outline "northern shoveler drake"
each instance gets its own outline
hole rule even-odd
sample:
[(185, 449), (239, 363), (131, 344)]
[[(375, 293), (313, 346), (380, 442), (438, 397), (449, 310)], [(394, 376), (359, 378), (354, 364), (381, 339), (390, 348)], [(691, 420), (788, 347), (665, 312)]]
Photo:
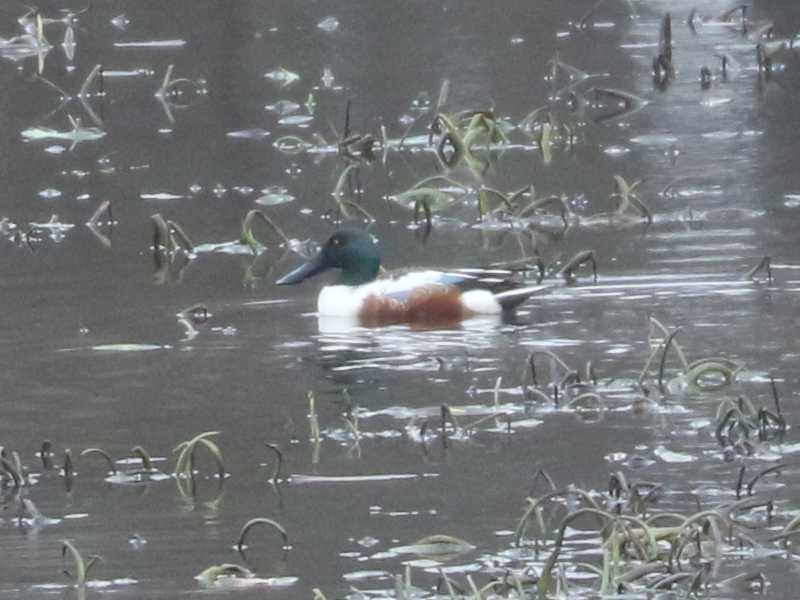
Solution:
[(364, 232), (354, 231), (339, 231), (331, 236), (317, 254), (310, 260), (278, 280), (277, 285), (294, 285), (331, 268), (342, 269), (338, 284), (323, 287), (318, 297), (318, 312), (321, 317), (356, 318), (361, 324), (369, 326), (403, 323), (453, 323), (476, 315), (499, 315), (513, 310), (533, 294), (548, 289), (550, 285), (540, 285), (521, 287), (519, 282), (512, 279), (513, 273), (507, 270), (463, 269), (442, 271), (430, 269), (384, 271), (381, 267), (380, 254), (372, 237)]

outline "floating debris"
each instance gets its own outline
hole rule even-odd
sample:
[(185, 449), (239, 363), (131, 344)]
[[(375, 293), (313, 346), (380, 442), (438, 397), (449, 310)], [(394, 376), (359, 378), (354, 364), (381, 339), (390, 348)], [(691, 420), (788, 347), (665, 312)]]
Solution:
[(289, 126), (306, 126), (312, 121), (314, 117), (309, 115), (291, 115), (279, 119), (278, 123), (282, 125)]
[(156, 49), (161, 48), (176, 48), (185, 46), (187, 42), (181, 39), (168, 39), (166, 40), (134, 41), (132, 42), (115, 42), (113, 47), (122, 48), (152, 48)]
[(602, 152), (607, 155), (614, 157), (623, 156), (629, 153), (631, 149), (624, 146), (612, 145), (603, 148)]
[(714, 108), (733, 102), (733, 98), (727, 97), (712, 97), (710, 98), (706, 98), (701, 101), (700, 104), (705, 107)]
[(155, 71), (148, 68), (138, 68), (140, 69), (122, 70), (103, 70), (103, 77), (108, 78), (146, 77), (150, 77), (155, 75)]
[(158, 193), (144, 193), (140, 194), (140, 198), (144, 200), (152, 200), (163, 201), (181, 199), (186, 197), (182, 195), (164, 192), (160, 192)]
[(398, 474), (339, 476), (307, 475), (302, 474), (293, 474), (290, 478), (290, 483), (297, 484), (326, 483), (355, 483), (418, 479), (420, 476), (416, 474)]
[(47, 188), (38, 192), (39, 196), (46, 199), (51, 199), (60, 197), (63, 193), (61, 191), (53, 188)]
[(265, 110), (270, 111), (282, 116), (288, 115), (293, 113), (300, 109), (300, 104), (289, 100), (281, 100), (273, 104), (265, 106)]
[(796, 193), (784, 194), (784, 206), (788, 208), (800, 208), (800, 194)]
[[(91, 346), (90, 349), (96, 352), (111, 353), (149, 352), (160, 350), (168, 350), (173, 348), (169, 345), (146, 344), (138, 343), (118, 343), (116, 344), (106, 344)], [(83, 348), (67, 348), (60, 351), (69, 351), (80, 350)]]
[(53, 47), (45, 40), (34, 35), (27, 34), (10, 38), (6, 38), (0, 37), (0, 58), (4, 58), (11, 61), (16, 62), (32, 57), (38, 57), (40, 62), (40, 73), (43, 69), (44, 57)]
[(640, 145), (657, 147), (666, 146), (670, 146), (678, 142), (678, 137), (666, 134), (644, 134), (642, 135), (636, 136), (630, 139), (630, 142)]
[(126, 30), (130, 24), (130, 20), (125, 13), (123, 13), (118, 15), (110, 20), (112, 26), (121, 31)]
[(427, 91), (423, 90), (418, 92), (411, 102), (410, 106), (410, 110), (415, 111), (426, 111), (430, 109), (432, 100), (431, 102), (430, 94)]
[(323, 68), (323, 73), (320, 79), (323, 89), (334, 89), (335, 78), (332, 72), (331, 68), (327, 66)]
[(340, 24), (339, 20), (333, 16), (329, 16), (324, 19), (317, 24), (317, 28), (323, 31), (330, 33), (335, 31), (339, 29)]
[(299, 75), (284, 68), (282, 67), (266, 73), (264, 77), (276, 83), (280, 84), (281, 88), (286, 87), (300, 79)]
[(71, 151), (80, 143), (90, 141), (94, 141), (105, 137), (106, 132), (99, 128), (95, 127), (83, 127), (79, 119), (68, 116), (73, 129), (66, 131), (61, 131), (46, 127), (34, 127), (23, 130), (21, 134), (25, 139), (33, 141), (54, 139), (70, 141), (71, 145), (69, 149)]
[(73, 27), (70, 26), (65, 29), (64, 37), (61, 45), (64, 51), (65, 56), (68, 62), (72, 62), (75, 56), (76, 44), (74, 34), (75, 36)]
[(242, 139), (261, 140), (272, 134), (266, 130), (258, 128), (253, 128), (255, 129), (239, 130), (225, 133), (227, 137)]
[(208, 567), (194, 578), (205, 587), (209, 587), (225, 589), (232, 588), (273, 587), (284, 587), (293, 585), (300, 579), (290, 576), (263, 578), (259, 578), (251, 570), (236, 564), (227, 563)]
[(662, 444), (653, 450), (654, 455), (666, 463), (682, 463), (693, 462), (697, 460), (697, 457), (690, 454), (667, 450)]
[(291, 195), (285, 187), (279, 186), (270, 186), (262, 190), (261, 191), (263, 195), (256, 199), (255, 203), (262, 206), (274, 206), (291, 202), (295, 199), (295, 196)]
[(451, 559), (475, 549), (475, 546), (463, 540), (447, 535), (437, 534), (422, 538), (410, 545), (391, 548), (390, 552), (397, 555), (410, 554), (442, 561)]
[(273, 146), (282, 153), (292, 155), (301, 153), (309, 147), (309, 144), (300, 138), (293, 136), (284, 136), (273, 141)]

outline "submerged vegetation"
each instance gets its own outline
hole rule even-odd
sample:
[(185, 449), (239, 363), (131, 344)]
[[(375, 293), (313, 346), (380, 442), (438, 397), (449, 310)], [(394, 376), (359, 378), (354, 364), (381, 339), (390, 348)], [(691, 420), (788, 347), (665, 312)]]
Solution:
[[(394, 594), (399, 596), (545, 598), (573, 595), (649, 594), (662, 589), (694, 594), (724, 589), (734, 584), (765, 586), (769, 583), (758, 570), (726, 576), (727, 558), (747, 556), (777, 556), (793, 552), (792, 542), (800, 526), (796, 513), (776, 497), (775, 483), (794, 467), (784, 463), (753, 469), (731, 466), (727, 498), (686, 510), (669, 505), (669, 495), (682, 492), (662, 482), (643, 480), (619, 470), (610, 471), (606, 492), (569, 485), (559, 487), (548, 472), (540, 469), (533, 478), (524, 511), (518, 518), (506, 552), (510, 559), (500, 574), (497, 570), (460, 575), (441, 566), (473, 551), (476, 546), (449, 534), (436, 534), (390, 549), (392, 556), (417, 556), (404, 575), (393, 578)], [(640, 390), (646, 394), (628, 406), (632, 411), (669, 409), (670, 404), (709, 395), (720, 400), (707, 429), (713, 431), (722, 454), (754, 456), (772, 442), (781, 441), (788, 430), (774, 376), (768, 380), (775, 410), (756, 406), (741, 389), (736, 377), (745, 367), (721, 356), (689, 362), (674, 330), (651, 317), (647, 343), (651, 350), (637, 379), (629, 379), (627, 391), (621, 397), (624, 404)], [(625, 384), (615, 376), (599, 377), (591, 361), (582, 369), (573, 368), (552, 350), (533, 350), (525, 360), (521, 383), (515, 391), (526, 405), (524, 414), (514, 414), (500, 399), (502, 377), (495, 382), (492, 402), (480, 409), (442, 404), (439, 436), (426, 419), (420, 427), (410, 423), (406, 435), (426, 448), (437, 436), (443, 450), (493, 432), (510, 435), (536, 415), (542, 419), (553, 408), (591, 420), (591, 414), (617, 409)], [(344, 430), (321, 426), (314, 393), (307, 393), (312, 464), (318, 464), (324, 445), (344, 439), (356, 447), (364, 434), (362, 422), (371, 418), (370, 412), (356, 406), (345, 389)], [(196, 486), (184, 490), (182, 480), (194, 480), (198, 473), (195, 454), (201, 446), (215, 459), (220, 486), (227, 475), (219, 446), (210, 439), (220, 432), (203, 432), (175, 446), (174, 478), (184, 498), (195, 498)], [(208, 587), (275, 586), (292, 585), (297, 579), (280, 568), (267, 578), (258, 576), (253, 568), (229, 562), (206, 567), (195, 579)], [(42, 525), (48, 523), (25, 496), (29, 470), (22, 463), (18, 451), (0, 450), (4, 504), (19, 502), (21, 516), (26, 511)], [(155, 477), (154, 460), (142, 446), (135, 446), (130, 452), (141, 462), (141, 470), (122, 473), (108, 452), (98, 447), (82, 450), (81, 457), (97, 456), (107, 461), (108, 483), (149, 485), (170, 477)], [(241, 527), (235, 547), (247, 564), (247, 540), (259, 525), (280, 534), (284, 564), (291, 548), (287, 530), (275, 518), (251, 518)], [(70, 541), (62, 541), (62, 555), (71, 559), (74, 567), (64, 570), (80, 588), (99, 557), (84, 558)], [(270, 443), (266, 445), (277, 459), (270, 482), (274, 486), (331, 481), (336, 479), (297, 474), (280, 477), (284, 451)], [(670, 352), (678, 358), (679, 371), (668, 380), (665, 365)], [(434, 575), (427, 587), (412, 584), (412, 571)], [(40, 454), (43, 464), (51, 464), (52, 444), (46, 441)], [(64, 474), (73, 472), (66, 452)], [(649, 388), (647, 382), (655, 377), (658, 387)], [(472, 415), (472, 423), (463, 423), (463, 415)]]

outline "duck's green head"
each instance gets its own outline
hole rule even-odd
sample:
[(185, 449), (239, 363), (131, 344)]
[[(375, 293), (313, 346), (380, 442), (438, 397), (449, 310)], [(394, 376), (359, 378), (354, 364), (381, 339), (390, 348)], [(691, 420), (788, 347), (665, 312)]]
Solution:
[(358, 285), (372, 281), (377, 277), (380, 269), (380, 255), (371, 235), (358, 231), (339, 231), (331, 236), (315, 257), (275, 282), (279, 285), (286, 285), (297, 284), (312, 276), (331, 268), (338, 268), (342, 271), (339, 283), (346, 285)]

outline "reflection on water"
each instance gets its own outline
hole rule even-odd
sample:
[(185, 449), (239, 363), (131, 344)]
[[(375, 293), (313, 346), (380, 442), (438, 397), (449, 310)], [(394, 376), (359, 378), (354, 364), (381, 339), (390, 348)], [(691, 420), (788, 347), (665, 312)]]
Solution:
[[(797, 516), (796, 468), (789, 466), (800, 449), (795, 434), (797, 245), (797, 67), (793, 39), (800, 20), (797, 4), (785, 0), (734, 10), (730, 2), (618, 1), (480, 3), (399, 3), (376, 10), (370, 3), (202, 2), (64, 6), (54, 3), (0, 13), (0, 75), (3, 122), (0, 283), (3, 295), (0, 536), (4, 549), (0, 596), (27, 598), (73, 586), (62, 573), (61, 539), (105, 560), (90, 569), (86, 597), (106, 590), (153, 598), (196, 591), (198, 574), (213, 594), (311, 596), (313, 587), (337, 598), (355, 586), (366, 594), (466, 594), (491, 582), (498, 594), (532, 593), (567, 512), (590, 504), (643, 517), (716, 508), (726, 519), (720, 540), (711, 521), (684, 532), (685, 554), (639, 579), (619, 581), (623, 589), (709, 586), (710, 594), (743, 598), (762, 585), (782, 598), (793, 583), (784, 527)], [(318, 287), (277, 288), (272, 281), (342, 224), (366, 228), (378, 238), (387, 266), (502, 266), (554, 284), (509, 318), (470, 319), (452, 328), (369, 327), (313, 314)], [(603, 578), (577, 563), (602, 564), (601, 534), (589, 519), (568, 524), (561, 549), (558, 585), (579, 597)], [(172, 477), (177, 442), (214, 431), (225, 474), (212, 447), (202, 446), (182, 476)], [(288, 532), (289, 551), (267, 530), (250, 533), (247, 555), (232, 550), (243, 525), (255, 517), (274, 519)], [(593, 249), (598, 281), (583, 269), (568, 283), (559, 274), (571, 256)], [(542, 504), (545, 537), (535, 512), (520, 524), (528, 497), (543, 498), (549, 488), (542, 468), (563, 491)], [(642, 536), (627, 552), (653, 553)], [(663, 13), (671, 11), (671, 44), (666, 44)]]

